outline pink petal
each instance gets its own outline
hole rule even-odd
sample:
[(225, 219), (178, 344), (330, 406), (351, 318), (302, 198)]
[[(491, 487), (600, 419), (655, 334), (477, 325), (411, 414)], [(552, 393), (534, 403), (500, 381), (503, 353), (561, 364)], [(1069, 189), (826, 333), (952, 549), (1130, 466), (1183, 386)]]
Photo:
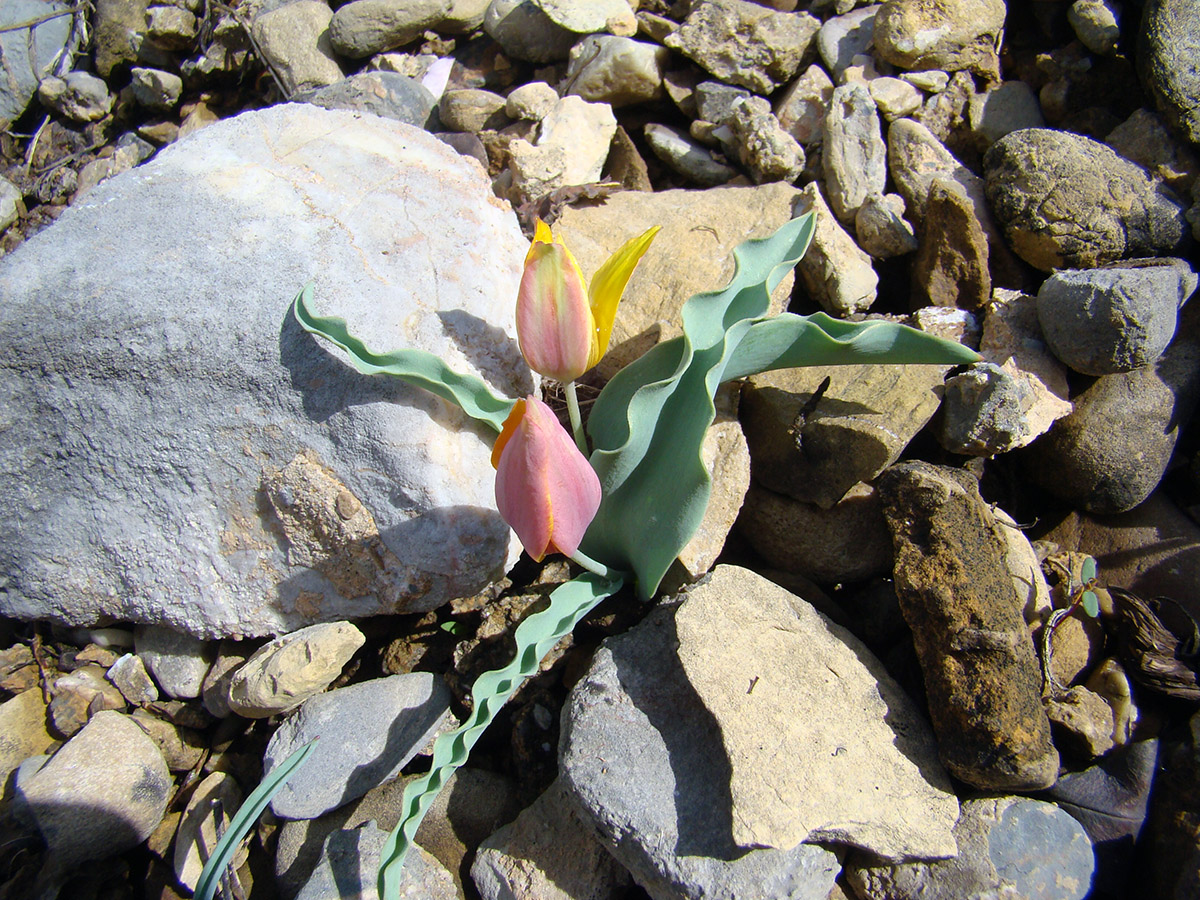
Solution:
[(530, 556), (539, 561), (549, 552), (575, 553), (599, 507), (601, 492), (598, 477), (549, 408), (531, 395), (526, 401), (523, 417), (502, 449), (497, 467), (496, 490), (497, 507), (505, 520), (515, 531)]
[(540, 374), (565, 382), (573, 380), (587, 370), (595, 326), (582, 273), (562, 244), (535, 243), (530, 251), (519, 288), (516, 311), (517, 334), (521, 352), (532, 369)]

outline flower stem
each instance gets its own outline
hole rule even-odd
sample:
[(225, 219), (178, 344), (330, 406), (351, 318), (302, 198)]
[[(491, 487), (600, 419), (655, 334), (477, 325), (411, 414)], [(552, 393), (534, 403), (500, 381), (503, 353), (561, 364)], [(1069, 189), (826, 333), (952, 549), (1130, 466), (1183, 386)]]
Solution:
[(574, 437), (577, 446), (586, 459), (589, 455), (589, 451), (584, 433), (575, 382), (571, 381), (564, 385), (568, 411)]
[(568, 558), (587, 570), (598, 575), (602, 578), (624, 578), (628, 576), (627, 572), (606, 566), (584, 554), (581, 550), (577, 550), (575, 554), (569, 556)]

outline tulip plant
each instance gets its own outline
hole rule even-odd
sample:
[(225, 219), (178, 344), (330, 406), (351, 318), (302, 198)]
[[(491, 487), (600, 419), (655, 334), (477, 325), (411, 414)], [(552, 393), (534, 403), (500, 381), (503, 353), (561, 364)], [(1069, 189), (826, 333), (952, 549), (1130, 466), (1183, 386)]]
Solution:
[(447, 399), (499, 434), (493, 449), (497, 507), (533, 559), (560, 552), (580, 564), (585, 572), (554, 590), (547, 609), (526, 618), (515, 631), (516, 654), (507, 667), (482, 674), (472, 687), (473, 711), (460, 727), (436, 739), (430, 771), (409, 784), (404, 793), (402, 818), (383, 849), (379, 875), (379, 897), (394, 900), (400, 896), (400, 869), (419, 824), (437, 794), (497, 712), (525, 678), (536, 672), (540, 659), (598, 603), (629, 582), (645, 600), (653, 596), (667, 570), (700, 524), (711, 490), (711, 479), (701, 459), (701, 443), (715, 416), (714, 395), (723, 382), (783, 367), (863, 363), (961, 364), (979, 360), (969, 348), (888, 321), (844, 322), (825, 315), (767, 314), (771, 292), (804, 255), (815, 229), (811, 211), (788, 222), (770, 237), (746, 242), (735, 249), (736, 272), (725, 289), (694, 295), (682, 308), (683, 335), (659, 344), (618, 373), (598, 395), (584, 432), (572, 383), (605, 355), (619, 299), (636, 265), (649, 248), (657, 229), (650, 230), (622, 246), (587, 282), (566, 246), (540, 221), (525, 264), (517, 301), (518, 344), (531, 369), (565, 384), (574, 440), (537, 396), (515, 399), (497, 396), (482, 379), (452, 371), (433, 354), (408, 348), (377, 355), (350, 334), (343, 319), (313, 315), (311, 283), (295, 300), (293, 312), (301, 327), (339, 346), (359, 372), (397, 376)]

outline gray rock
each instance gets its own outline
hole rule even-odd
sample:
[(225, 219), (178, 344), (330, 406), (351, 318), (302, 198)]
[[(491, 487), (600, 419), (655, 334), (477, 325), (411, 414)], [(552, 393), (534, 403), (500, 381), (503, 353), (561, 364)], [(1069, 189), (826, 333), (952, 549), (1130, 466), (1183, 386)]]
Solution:
[(147, 672), (141, 658), (133, 654), (125, 654), (109, 667), (106, 678), (115, 685), (129, 703), (135, 705), (153, 702), (159, 699), (158, 689)]
[(211, 662), (208, 644), (195, 637), (164, 627), (149, 625), (135, 629), (135, 651), (168, 697), (179, 699), (197, 698)]
[(761, 94), (768, 94), (792, 79), (811, 55), (821, 23), (810, 14), (778, 12), (745, 0), (698, 0), (679, 28), (665, 39), (666, 46), (682, 53), (720, 80), (747, 88)]
[(832, 853), (812, 844), (800, 844), (787, 850), (738, 848), (732, 837), (732, 804), (729, 788), (731, 770), (714, 721), (688, 682), (675, 652), (678, 647), (673, 605), (661, 605), (634, 629), (605, 643), (594, 655), (591, 667), (573, 689), (564, 711), (559, 750), (560, 779), (579, 812), (595, 827), (608, 850), (654, 898), (742, 900), (825, 900), (840, 866)]
[(875, 104), (868, 89), (862, 84), (845, 84), (834, 89), (826, 119), (822, 154), (825, 188), (831, 209), (843, 224), (853, 221), (858, 210), (867, 196), (873, 193), (882, 194), (887, 178), (886, 149)]
[(1200, 0), (1150, 0), (1144, 5), (1136, 55), (1143, 85), (1170, 126), (1192, 143), (1200, 143), (1200, 73), (1195, 64), (1196, 55), (1200, 52)]
[[(1036, 298), (1013, 291), (996, 289), (987, 310), (978, 349), (985, 361), (994, 364), (1022, 386), (1021, 396), (1031, 395), (1032, 403), (1027, 408), (1023, 406), (1021, 414), (1024, 421), (1017, 429), (1032, 439), (1046, 432), (1054, 422), (1071, 412), (1066, 367), (1051, 353), (1046, 345), (1038, 319)], [(1003, 411), (1007, 414), (1013, 412), (1010, 406)]]
[(1047, 344), (1057, 357), (1077, 372), (1090, 375), (1112, 374), (1150, 365), (1162, 354), (1175, 333), (1180, 308), (1196, 288), (1197, 275), (1184, 260), (1154, 260), (1119, 263), (1104, 268), (1056, 271), (1044, 281), (1038, 293), (1038, 315)]
[(702, 187), (710, 187), (726, 183), (738, 174), (737, 170), (714, 159), (711, 152), (675, 129), (654, 123), (647, 123), (644, 132), (647, 143), (656, 156), (679, 174)]
[(1053, 804), (1027, 798), (1010, 796), (970, 800), (962, 804), (962, 816), (954, 830), (960, 853), (955, 859), (932, 862), (918, 862), (892, 866), (879, 866), (855, 860), (847, 868), (847, 877), (860, 897), (869, 900), (959, 900), (970, 897), (1020, 897), (1032, 900), (1081, 900), (1090, 893), (1095, 868), (1091, 843), (1082, 827), (1071, 816)]
[(1122, 6), (1114, 0), (1074, 0), (1067, 12), (1067, 19), (1080, 42), (1092, 52), (1102, 56), (1112, 54), (1120, 37), (1120, 30)]
[(264, 776), (310, 740), (320, 738), (304, 766), (295, 772), (270, 802), (273, 811), (283, 819), (312, 819), (360, 797), (375, 786), (396, 776), (402, 767), (426, 745), (449, 716), (450, 691), (442, 680), (428, 673), (410, 673), (362, 682), (310, 698), (295, 715), (283, 722), (269, 741), (264, 757)]
[(571, 48), (578, 38), (577, 34), (553, 21), (535, 0), (492, 0), (484, 18), (484, 31), (497, 42), (508, 56), (537, 64), (544, 64), (567, 59)]
[(359, 73), (306, 93), (297, 99), (325, 109), (365, 112), (404, 123), (421, 129), (436, 130), (440, 124), (437, 114), (437, 102), (431, 92), (420, 82), (404, 75), (385, 71), (373, 71)]
[(79, 864), (115, 855), (139, 844), (151, 834), (162, 819), (172, 787), (169, 771), (156, 745), (132, 720), (117, 711), (101, 711), (37, 771), (16, 784), (17, 800), (30, 812), (47, 844), (49, 864), (56, 870), (75, 873)]
[(796, 268), (809, 295), (833, 316), (842, 317), (867, 310), (875, 302), (878, 280), (869, 256), (859, 248), (837, 221), (822, 195), (818, 184), (814, 182), (803, 188), (800, 194), (803, 209), (813, 211), (817, 218), (812, 243)]
[(330, 23), (333, 15), (328, 5), (320, 0), (297, 0), (256, 16), (252, 24), (252, 33), (258, 47), (281, 81), (289, 95), (341, 81), (343, 74), (330, 41)]
[(867, 53), (873, 42), (875, 17), (880, 8), (879, 3), (856, 9), (843, 15), (831, 17), (823, 23), (817, 37), (817, 46), (822, 60), (836, 82), (841, 83), (846, 69), (851, 66), (855, 57)]
[(1055, 268), (1086, 268), (1128, 257), (1174, 253), (1188, 237), (1182, 202), (1170, 189), (1155, 181), (1142, 168), (1123, 159), (1105, 145), (1081, 135), (1048, 129), (1028, 129), (1010, 133), (991, 147), (984, 156), (986, 195), (1016, 255), (1045, 272)]
[(1006, 81), (982, 93), (973, 93), (968, 102), (968, 123), (980, 149), (984, 150), (1006, 135), (1014, 131), (1031, 128), (1041, 128), (1045, 124), (1038, 98), (1027, 83), (1020, 81)]
[(557, 780), (510, 824), (504, 826), (480, 845), (471, 870), (471, 877), (483, 900), (607, 900), (629, 885), (629, 876), (583, 823), (565, 796)]
[(902, 612), (913, 633), (913, 640), (924, 678), (929, 707), (943, 763), (960, 780), (986, 790), (1031, 790), (1049, 787), (1057, 777), (1060, 759), (1050, 739), (1050, 726), (1041, 702), (1042, 677), (1033, 642), (1023, 617), (1025, 598), (1017, 596), (1006, 561), (1006, 541), (999, 535), (1003, 527), (980, 496), (975, 478), (964, 472), (918, 461), (897, 463), (882, 474), (876, 483), (895, 547), (895, 581)]
[(746, 495), (737, 526), (739, 532), (756, 552), (772, 567), (805, 577), (821, 584), (864, 581), (891, 572), (892, 550), (890, 536), (874, 489), (864, 484), (855, 485), (836, 503), (828, 509), (774, 492), (752, 483)]
[(352, 59), (359, 59), (399, 47), (421, 36), (424, 31), (440, 22), (450, 10), (450, 0), (355, 0), (338, 8), (329, 25), (329, 40), (334, 51)]
[(226, 701), (232, 711), (244, 717), (261, 718), (293, 709), (323, 690), (336, 678), (353, 655), (364, 644), (365, 636), (348, 621), (313, 625), (274, 639), (261, 647), (230, 677)]
[(1127, 884), (1134, 861), (1134, 842), (1142, 832), (1158, 761), (1159, 742), (1156, 737), (1132, 743), (1109, 754), (1084, 770), (1063, 773), (1057, 783), (1045, 795), (1082, 825), (1092, 842), (1096, 860), (1095, 884), (1116, 887)]
[(572, 47), (569, 59), (566, 93), (579, 95), (586, 100), (607, 103), (615, 108), (659, 99), (663, 93), (663, 75), (671, 54), (665, 47), (613, 35), (592, 35), (581, 40)]
[(1075, 410), (1023, 453), (1029, 477), (1051, 493), (1089, 512), (1106, 515), (1130, 510), (1146, 499), (1160, 482), (1171, 458), (1181, 425), (1189, 419), (1200, 395), (1200, 348), (1190, 327), (1186, 327), (1187, 309), (1176, 338), (1154, 364), (1123, 373), (1102, 376), (1073, 400)]
[[(330, 347), (301, 332), (288, 310), (297, 289), (316, 276), (315, 312), (342, 316), (369, 347), (420, 346), (490, 380), (500, 394), (520, 397), (533, 387), (512, 335), (513, 300), (527, 244), (511, 211), (496, 202), (484, 173), (431, 136), (391, 121), (296, 104), (270, 108), (221, 122), (163, 151), (154, 161), (99, 186), (48, 229), (0, 260), (4, 357), (31, 363), (0, 375), (10, 414), (22, 409), (0, 452), (0, 496), (9, 513), (0, 526), (0, 557), (9, 580), (0, 598), (3, 615), (89, 623), (104, 617), (165, 624), (203, 636), (275, 634), (317, 621), (433, 607), (481, 589), (509, 565), (512, 532), (496, 513), (489, 454), (494, 435), (430, 394), (387, 379), (356, 375)], [(184, 223), (195, 240), (223, 256), (221, 267), (169, 249)], [(83, 265), (94, 253), (107, 260), (113, 233), (121, 234), (129, 266)], [(192, 284), (194, 303), (178, 303), (179, 284)], [(156, 389), (147, 392), (144, 377), (153, 367)], [(126, 322), (119, 330), (89, 322)]]
[(179, 102), (183, 89), (183, 80), (176, 74), (156, 69), (134, 67), (131, 71), (131, 83), (135, 99), (142, 106), (153, 111), (166, 112), (172, 110)]
[(777, 101), (775, 108), (775, 113), (782, 127), (804, 147), (810, 147), (821, 143), (824, 136), (824, 122), (832, 97), (834, 85), (825, 71), (815, 64), (810, 66), (785, 89)]
[[(741, 417), (750, 449), (754, 481), (776, 492), (826, 508), (832, 507), (857, 483), (871, 481), (898, 458), (909, 442), (931, 420), (940, 403), (945, 366), (896, 366), (850, 365), (843, 366), (790, 368), (752, 375), (742, 395)], [(806, 412), (814, 392), (827, 376), (830, 382), (816, 406)]]
[(867, 194), (855, 215), (855, 231), (859, 246), (873, 258), (882, 259), (903, 255), (917, 250), (919, 245), (913, 228), (904, 217), (904, 199), (896, 194), (872, 193)]
[[(371, 821), (355, 829), (335, 832), (329, 836), (322, 850), (320, 861), (294, 900), (327, 900), (333, 896), (342, 900), (378, 900), (377, 881), (381, 853), (388, 834)], [(401, 871), (398, 895), (403, 900), (457, 900), (459, 893), (449, 872), (419, 846), (412, 846)]]
[(889, 126), (887, 138), (887, 154), (889, 170), (897, 190), (904, 198), (913, 221), (919, 225), (923, 223), (931, 186), (936, 179), (952, 180), (963, 186), (977, 208), (986, 206), (983, 181), (955, 158), (927, 127), (910, 119), (898, 119)]
[(217, 718), (225, 718), (234, 713), (229, 705), (229, 685), (237, 669), (246, 662), (257, 648), (249, 642), (231, 641), (223, 641), (219, 644), (215, 658), (202, 683), (201, 696), (204, 707), (210, 714)]
[(749, 170), (756, 183), (779, 181), (793, 183), (804, 171), (805, 153), (795, 139), (782, 128), (772, 112), (768, 101), (760, 97), (749, 97), (736, 104), (728, 125), (739, 159)]
[(966, 455), (986, 457), (1027, 445), (1038, 435), (1031, 433), (1029, 411), (1036, 402), (1032, 390), (1008, 372), (993, 363), (985, 362), (974, 365), (947, 380), (942, 408), (943, 416), (938, 433), (938, 443), (951, 452)]
[(1007, 12), (1004, 0), (966, 0), (956, 3), (894, 2), (883, 3), (875, 18), (874, 39), (875, 50), (882, 59), (903, 69), (941, 69), (951, 72), (968, 69), (982, 76), (999, 80), (998, 50)]
[(1160, 116), (1147, 109), (1138, 109), (1106, 135), (1104, 143), (1128, 160), (1136, 163), (1164, 181), (1182, 197), (1192, 195), (1200, 170), (1200, 154), (1188, 144), (1175, 136), (1167, 127)]
[(484, 21), (490, 0), (452, 0), (449, 10), (435, 28), (440, 32), (468, 35), (481, 27)]
[[(449, 870), (456, 883), (464, 860), (490, 835), (517, 816), (521, 809), (515, 784), (504, 776), (466, 766), (453, 773), (433, 802), (417, 833), (418, 843)], [(404, 787), (414, 776), (394, 779), (378, 785), (357, 801), (314, 819), (289, 820), (282, 823), (276, 848), (275, 863), (276, 884), (284, 897), (294, 896), (317, 864), (326, 838), (337, 830), (352, 829), (374, 820), (383, 831), (392, 831), (404, 813), (402, 801)]]
[(749, 91), (716, 81), (706, 80), (695, 85), (694, 96), (697, 113), (700, 119), (718, 125), (728, 124), (733, 117), (738, 104), (752, 96)]
[(747, 569), (719, 565), (708, 581), (689, 589), (675, 617), (679, 660), (690, 684), (715, 720), (731, 768), (732, 836), (739, 846), (790, 848), (807, 839), (854, 845), (890, 860), (952, 856), (957, 851), (950, 832), (958, 816), (958, 801), (938, 760), (932, 731), (913, 703), (863, 644), (800, 598)]
[(87, 72), (81, 71), (71, 71), (61, 78), (53, 76), (42, 79), (38, 86), (38, 99), (44, 105), (77, 122), (93, 122), (104, 118), (112, 109), (113, 99), (104, 80)]
[(637, 31), (637, 21), (627, 0), (534, 0), (537, 4), (554, 23), (576, 34), (589, 34), (607, 31), (619, 36), (630, 36)]
[(505, 98), (490, 91), (479, 89), (458, 89), (446, 91), (439, 100), (438, 111), (442, 126), (450, 131), (457, 132), (477, 133), (487, 129), (497, 130), (508, 123)]
[(36, 26), (0, 31), (0, 128), (6, 129), (21, 116), (38, 89), (39, 81), (50, 74), (58, 55), (66, 48), (72, 33), (72, 16), (64, 15), (39, 21), (49, 12), (68, 11), (69, 5), (59, 0), (6, 0), (0, 13), (0, 28), (8, 28), (37, 20)]

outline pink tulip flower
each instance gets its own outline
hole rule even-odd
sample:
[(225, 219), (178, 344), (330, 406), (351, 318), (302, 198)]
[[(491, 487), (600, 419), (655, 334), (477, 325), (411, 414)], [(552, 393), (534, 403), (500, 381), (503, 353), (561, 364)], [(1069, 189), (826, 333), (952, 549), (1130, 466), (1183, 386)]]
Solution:
[(516, 323), (520, 350), (532, 370), (564, 383), (570, 383), (597, 364), (607, 350), (618, 305), (630, 276), (660, 228), (655, 227), (628, 241), (602, 265), (589, 286), (572, 254), (562, 241), (554, 237), (549, 226), (538, 219), (532, 244), (526, 258), (517, 300)]
[(571, 557), (575, 554), (600, 504), (601, 488), (598, 477), (549, 407), (533, 395), (516, 402), (493, 449), (492, 462), (496, 470), (495, 495), (500, 514), (513, 529), (528, 553), (536, 561), (541, 561), (547, 553), (558, 552)]

